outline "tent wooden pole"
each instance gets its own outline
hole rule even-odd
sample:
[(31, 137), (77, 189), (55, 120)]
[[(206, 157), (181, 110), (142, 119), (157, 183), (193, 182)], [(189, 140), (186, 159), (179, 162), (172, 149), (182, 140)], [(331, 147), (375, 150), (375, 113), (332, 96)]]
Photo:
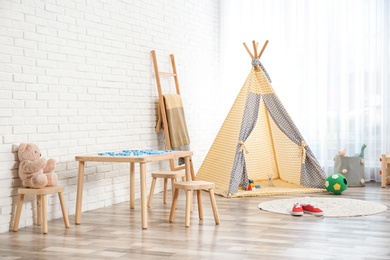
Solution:
[(249, 49), (245, 42), (243, 44), (251, 58), (254, 59), (254, 56), (253, 55)]
[(245, 48), (250, 56), (252, 60), (255, 59), (260, 59), (269, 41), (267, 39), (265, 42), (259, 54), (258, 53), (258, 42), (257, 42), (253, 40), (252, 42), (253, 46), (254, 54), (252, 54), (252, 53), (245, 42), (243, 44)]
[(257, 50), (256, 42), (254, 40), (252, 41), (254, 52), (254, 59), (258, 59)]
[(265, 43), (263, 46), (262, 50), (261, 50), (259, 55), (258, 58), (259, 60), (262, 55), (269, 41), (267, 39)]

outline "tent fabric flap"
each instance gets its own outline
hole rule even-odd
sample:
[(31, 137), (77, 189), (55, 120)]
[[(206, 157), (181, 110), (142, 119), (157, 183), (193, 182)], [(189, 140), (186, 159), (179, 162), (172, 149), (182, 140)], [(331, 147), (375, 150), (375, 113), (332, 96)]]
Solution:
[(250, 134), (251, 134), (257, 122), (259, 108), (260, 102), (260, 95), (252, 93), (249, 93), (248, 95), (246, 104), (242, 120), (238, 143), (236, 150), (236, 154), (234, 162), (233, 170), (232, 170), (229, 188), (229, 194), (233, 194), (237, 192), (239, 186), (244, 186), (248, 185), (248, 174), (245, 161), (245, 155), (244, 155), (247, 151), (245, 147), (245, 142)]
[(289, 115), (280, 101), (275, 94), (263, 95), (264, 102), (266, 105), (269, 112), (275, 123), (283, 133), (287, 136), (296, 144), (301, 147), (303, 159), (302, 157), (301, 185), (316, 188), (325, 188), (325, 183), (326, 175), (325, 173), (319, 164), (311, 150), (304, 140), (302, 136)]

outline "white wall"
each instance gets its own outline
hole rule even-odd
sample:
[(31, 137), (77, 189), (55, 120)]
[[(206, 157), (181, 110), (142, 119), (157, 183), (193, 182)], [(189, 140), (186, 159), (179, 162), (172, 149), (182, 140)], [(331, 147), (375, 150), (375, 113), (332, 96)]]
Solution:
[[(196, 169), (200, 166), (224, 118), (218, 117), (219, 69), (219, 0), (145, 0), (141, 1), (97, 0), (1, 0), (0, 5), (0, 130), (1, 134), (0, 157), (0, 232), (7, 232), (13, 220), (17, 190), (21, 183), (18, 177), (17, 145), (22, 142), (33, 142), (39, 145), (44, 157), (56, 159), (60, 185), (65, 185), (65, 196), (69, 215), (74, 215), (76, 194), (77, 164), (74, 159), (75, 155), (108, 150), (133, 149), (164, 149), (164, 136), (154, 132), (156, 113), (157, 92), (149, 50), (156, 49), (162, 70), (169, 70), (169, 53), (175, 54), (192, 147), (195, 153), (193, 160)], [(129, 200), (129, 168), (127, 164), (117, 164), (87, 163), (84, 189), (83, 212)], [(28, 198), (23, 211), (20, 226), (32, 225), (32, 198)], [(60, 218), (61, 214), (57, 197), (50, 197), (49, 219)], [(167, 162), (148, 166), (148, 170), (167, 168)], [(164, 81), (170, 89), (173, 82)], [(138, 188), (136, 194), (139, 198)]]

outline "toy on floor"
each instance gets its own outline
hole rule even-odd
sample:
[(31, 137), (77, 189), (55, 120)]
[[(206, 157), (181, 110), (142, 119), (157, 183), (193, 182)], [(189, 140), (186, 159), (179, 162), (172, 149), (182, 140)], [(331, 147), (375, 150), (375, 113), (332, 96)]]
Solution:
[(254, 180), (250, 179), (248, 179), (249, 184), (245, 187), (239, 187), (239, 190), (252, 191), (258, 189), (260, 189), (260, 185), (255, 183)]
[(356, 157), (360, 157), (364, 158), (364, 149), (367, 147), (366, 144), (363, 144), (361, 148), (361, 149), (360, 153), (355, 154), (354, 156)]
[(340, 195), (343, 191), (347, 189), (348, 185), (347, 179), (341, 174), (340, 173), (336, 173), (327, 177), (327, 178), (325, 182), (325, 186), (327, 191), (336, 195)]
[(338, 151), (338, 155), (335, 156), (334, 161), (335, 161), (334, 168), (334, 172), (343, 174), (345, 178), (346, 178), (348, 182), (348, 186), (352, 187), (355, 186), (365, 186), (364, 173), (364, 151), (368, 145), (364, 144), (360, 148), (360, 153), (357, 153), (352, 156), (348, 156), (342, 155), (342, 150)]
[[(353, 157), (360, 157), (364, 158), (364, 151), (367, 146), (366, 144), (363, 144), (361, 147), (360, 153), (357, 153), (352, 156)], [(346, 148), (342, 148), (344, 149), (340, 149), (338, 152), (338, 155), (342, 157), (345, 156), (346, 156)]]
[(340, 149), (338, 152), (338, 155), (341, 156), (345, 156), (346, 154), (346, 148), (342, 148), (344, 149)]
[(270, 187), (274, 187), (275, 186), (273, 182), (272, 175), (273, 174), (267, 174), (269, 183), (268, 186)]
[(34, 188), (42, 188), (46, 186), (53, 186), (57, 184), (58, 178), (57, 174), (54, 171), (57, 162), (53, 159), (48, 160), (42, 157), (39, 148), (36, 144), (30, 143), (21, 143), (18, 148), (19, 170), (18, 169), (19, 176), (22, 181), (23, 187)]

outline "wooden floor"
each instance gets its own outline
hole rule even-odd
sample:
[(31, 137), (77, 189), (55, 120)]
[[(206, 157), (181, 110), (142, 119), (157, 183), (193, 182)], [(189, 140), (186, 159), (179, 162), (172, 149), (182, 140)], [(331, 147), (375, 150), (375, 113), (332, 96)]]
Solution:
[[(257, 206), (260, 202), (274, 199), (304, 196), (337, 196), (326, 193), (257, 197), (230, 199), (216, 196), (221, 222), (220, 226), (215, 226), (207, 192), (203, 196), (204, 211), (205, 217), (203, 221), (198, 220), (196, 206), (191, 218), (191, 225), (188, 229), (184, 227), (184, 193), (180, 193), (175, 223), (168, 223), (170, 205), (162, 204), (162, 194), (155, 194), (152, 207), (149, 211), (149, 229), (141, 230), (139, 199), (134, 210), (129, 211), (129, 202), (83, 213), (81, 225), (74, 225), (74, 216), (70, 216), (71, 225), (70, 229), (65, 229), (62, 219), (50, 221), (48, 226), (49, 230), (47, 235), (42, 235), (40, 227), (35, 226), (19, 229), (19, 231), (0, 234), (0, 259), (113, 259), (220, 259), (224, 260), (231, 259), (300, 259), (390, 259), (390, 211), (371, 216), (344, 218), (300, 217), (272, 213), (259, 210)], [(390, 187), (381, 188), (379, 183), (368, 183), (364, 188), (349, 187), (340, 197), (380, 202), (390, 208)]]

